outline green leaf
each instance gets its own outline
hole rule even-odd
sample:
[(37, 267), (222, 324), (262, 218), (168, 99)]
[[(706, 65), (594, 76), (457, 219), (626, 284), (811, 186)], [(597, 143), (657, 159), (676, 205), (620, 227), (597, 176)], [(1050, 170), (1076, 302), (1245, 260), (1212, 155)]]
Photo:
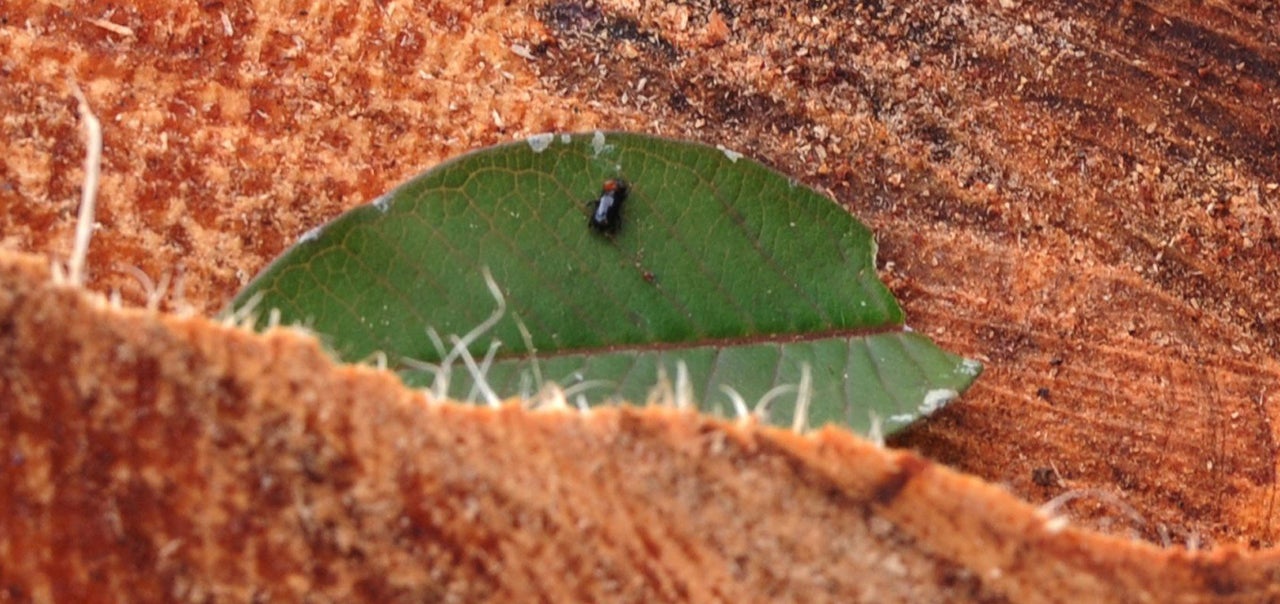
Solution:
[[(471, 153), (431, 169), (384, 196), (307, 234), (244, 289), (227, 312), (276, 310), (281, 322), (304, 324), (322, 335), (341, 359), (364, 360), (379, 352), (413, 385), (436, 384), (442, 359), (447, 361), (449, 395), (461, 399), (476, 394), (465, 362), (483, 358), (494, 342), (502, 343), (483, 374), (498, 397), (533, 394), (539, 374), (566, 386), (586, 381), (588, 399), (644, 401), (661, 373), (709, 410), (734, 411), (729, 386), (751, 405), (779, 386), (799, 386), (805, 366), (811, 378), (810, 426), (835, 421), (865, 433), (874, 414), (893, 429), (944, 403), (971, 384), (981, 366), (939, 349), (926, 338), (903, 329), (903, 311), (875, 274), (875, 240), (868, 229), (830, 199), (738, 154), (706, 146), (639, 135), (598, 133), (581, 135), (544, 135)], [(620, 232), (610, 237), (588, 227), (590, 205), (610, 178), (628, 183)], [(490, 271), (506, 305), (489, 329), (461, 341), (468, 355), (451, 354), (453, 336), (467, 334), (494, 314), (496, 299), (481, 274)], [(782, 425), (792, 423), (797, 393), (776, 396), (769, 417)]]

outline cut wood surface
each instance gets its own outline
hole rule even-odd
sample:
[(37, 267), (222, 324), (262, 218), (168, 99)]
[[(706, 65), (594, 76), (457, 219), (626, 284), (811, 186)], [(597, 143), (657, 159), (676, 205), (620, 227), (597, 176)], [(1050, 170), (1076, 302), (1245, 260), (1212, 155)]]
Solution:
[(0, 497), (0, 594), (13, 601), (300, 601), (609, 601), (1192, 602), (1210, 598), (1254, 602), (1280, 597), (1277, 553), (1248, 554), (1234, 546), (1196, 553), (1091, 533), (1057, 522), (1007, 492), (909, 452), (882, 449), (835, 428), (804, 436), (781, 429), (729, 422), (667, 408), (529, 411), (518, 405), (496, 409), (430, 402), (383, 371), (334, 364), (311, 337), (279, 330), (260, 336), (209, 322), (136, 310), (112, 310), (104, 299), (49, 282), (43, 258), (0, 254), (0, 392), (6, 483)]
[[(142, 305), (146, 280), (169, 283), (161, 309), (209, 315), (300, 234), (446, 158), (481, 146), (545, 131), (624, 129), (691, 138), (744, 152), (831, 194), (877, 231), (882, 275), (906, 307), (909, 324), (951, 350), (985, 360), (987, 371), (962, 399), (891, 443), (915, 453), (850, 453), (849, 464), (921, 460), (958, 498), (991, 496), (993, 525), (1033, 526), (1029, 509), (935, 463), (999, 486), (1032, 505), (1051, 501), (1077, 527), (1155, 544), (1212, 549), (1214, 554), (1175, 554), (1096, 535), (1018, 541), (1018, 552), (1053, 557), (1058, 538), (1112, 574), (1084, 573), (1109, 586), (1158, 590), (1156, 575), (1197, 572), (1187, 595), (1257, 594), (1263, 574), (1276, 572), (1276, 393), (1280, 388), (1280, 231), (1280, 6), (1267, 2), (714, 3), (563, 2), (541, 3), (219, 3), (203, 5), (10, 2), (0, 26), (0, 246), (62, 259), (70, 248), (84, 152), (71, 85), (79, 86), (103, 122), (106, 146), (89, 288)], [(13, 419), (51, 401), (114, 390), (127, 375), (78, 373), (74, 389), (46, 374), (24, 375), (5, 348), (0, 442), (9, 447), (51, 447), (59, 435)], [(622, 413), (603, 420), (440, 409), (429, 411), (532, 436), (551, 425), (654, 431), (672, 468), (684, 468), (682, 437), (709, 421)], [(896, 517), (876, 550), (950, 570), (915, 576), (939, 589), (973, 586), (973, 600), (1023, 595), (979, 572), (978, 555), (933, 528), (950, 555), (895, 536), (905, 522)], [(126, 558), (144, 567), (190, 553), (148, 528), (84, 553), (83, 578)], [(201, 559), (173, 575), (218, 582), (252, 552), (208, 532)], [(9, 514), (45, 514), (85, 476), (53, 473), (50, 465), (37, 496)], [(205, 338), (266, 345), (249, 337), (152, 317), (149, 324), (193, 347)], [(493, 569), (509, 542), (470, 532), (449, 542), (475, 546), (472, 568)], [(169, 474), (169, 497), (207, 497), (203, 475)], [(21, 550), (0, 533), (3, 579), (39, 576), (12, 564)], [(810, 441), (770, 434), (769, 441), (836, 454), (813, 443), (855, 442), (825, 433)], [(110, 424), (71, 425), (89, 440), (129, 438)], [(55, 314), (47, 337), (76, 339), (70, 318)], [(771, 479), (793, 482), (810, 470), (780, 463)], [(675, 541), (633, 541), (657, 561)], [(111, 531), (131, 516), (119, 509), (89, 529)], [(76, 532), (42, 552), (54, 569)], [(852, 513), (871, 536), (878, 520), (862, 506)], [(263, 585), (283, 580), (261, 557)], [(94, 310), (109, 324), (141, 316)], [(305, 426), (277, 446), (301, 447)], [(131, 488), (162, 488), (143, 472)], [(672, 573), (625, 580), (679, 582)], [(35, 277), (20, 280), (24, 292), (43, 288)], [(644, 493), (660, 507), (668, 490)], [(368, 459), (398, 460), (391, 448)], [(19, 346), (4, 328), (3, 346)]]

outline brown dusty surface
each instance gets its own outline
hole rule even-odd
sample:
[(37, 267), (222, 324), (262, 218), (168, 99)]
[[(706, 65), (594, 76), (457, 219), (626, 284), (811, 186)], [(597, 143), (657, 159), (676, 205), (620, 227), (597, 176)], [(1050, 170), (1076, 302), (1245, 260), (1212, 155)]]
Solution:
[(383, 372), (331, 364), (314, 340), (288, 331), (260, 336), (211, 324), (205, 319), (110, 309), (104, 301), (47, 281), (44, 258), (0, 253), (0, 427), (6, 487), (0, 493), (0, 595), (8, 601), (263, 601), (504, 601), (949, 602), (1260, 601), (1280, 597), (1277, 553), (1248, 554), (1234, 545), (1205, 553), (1170, 550), (1071, 528), (1060, 530), (1007, 492), (908, 452), (880, 449), (834, 428), (805, 437), (782, 430), (729, 423), (663, 408), (536, 412), (429, 404)]
[(951, 349), (987, 360), (987, 371), (964, 399), (894, 442), (1039, 503), (1073, 490), (1106, 492), (1138, 511), (1140, 522), (1103, 496), (1086, 497), (1065, 507), (1076, 524), (1149, 541), (1271, 548), (1277, 540), (1275, 395), (1280, 389), (1280, 232), (1280, 7), (1271, 2), (814, 3), (643, 3), (607, 2), (379, 4), (217, 3), (198, 5), (10, 2), (0, 11), (0, 247), (63, 257), (69, 248), (84, 151), (69, 82), (79, 83), (105, 125), (106, 146), (97, 236), (90, 254), (90, 288), (140, 302), (145, 296), (127, 266), (176, 284), (164, 307), (211, 312), (298, 235), (438, 161), (473, 148), (541, 131), (620, 128), (689, 137), (741, 150), (836, 196), (879, 234), (883, 274), (906, 305), (910, 323)]

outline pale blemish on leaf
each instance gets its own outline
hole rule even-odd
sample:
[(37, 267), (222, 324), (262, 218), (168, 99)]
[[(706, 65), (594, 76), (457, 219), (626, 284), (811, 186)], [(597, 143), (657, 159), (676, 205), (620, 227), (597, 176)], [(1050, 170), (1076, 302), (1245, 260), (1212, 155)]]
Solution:
[(527, 141), (531, 149), (536, 153), (540, 153), (547, 149), (555, 140), (555, 135), (552, 133), (545, 133), (543, 134), (538, 134), (528, 137)]
[(731, 162), (735, 163), (744, 156), (743, 154), (729, 149), (722, 146), (717, 145), (716, 148), (720, 150)]

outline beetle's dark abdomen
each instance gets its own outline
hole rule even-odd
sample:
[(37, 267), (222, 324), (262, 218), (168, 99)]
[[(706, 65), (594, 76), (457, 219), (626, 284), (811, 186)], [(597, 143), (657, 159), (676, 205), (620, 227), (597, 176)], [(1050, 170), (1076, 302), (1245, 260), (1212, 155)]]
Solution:
[(589, 220), (589, 227), (607, 235), (613, 235), (621, 228), (622, 218), (622, 209), (627, 193), (627, 186), (625, 182), (620, 180), (610, 180), (605, 183), (600, 198), (592, 202), (592, 213)]

